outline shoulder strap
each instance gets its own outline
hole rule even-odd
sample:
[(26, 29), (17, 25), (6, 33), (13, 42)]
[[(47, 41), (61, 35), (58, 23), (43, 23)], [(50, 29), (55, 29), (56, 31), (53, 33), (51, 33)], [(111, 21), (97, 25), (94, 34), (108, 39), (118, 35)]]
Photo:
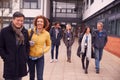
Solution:
[(32, 28), (31, 30), (29, 38), (30, 41), (34, 32)]

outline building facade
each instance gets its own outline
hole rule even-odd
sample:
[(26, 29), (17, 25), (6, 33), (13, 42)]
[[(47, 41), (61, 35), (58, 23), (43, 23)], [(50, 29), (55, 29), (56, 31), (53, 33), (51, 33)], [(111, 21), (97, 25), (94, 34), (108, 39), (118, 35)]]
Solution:
[(2, 23), (4, 28), (7, 24), (8, 26), (8, 22), (11, 21), (12, 17), (11, 19), (13, 13), (16, 11), (18, 11), (22, 12), (25, 16), (26, 17), (25, 22), (25, 26), (27, 29), (31, 27), (33, 27), (33, 19), (38, 15), (43, 15), (47, 17), (49, 20), (50, 18), (50, 6), (49, 8), (50, 4), (50, 0), (1, 0), (0, 3), (0, 13), (1, 11), (0, 15), (2, 19)]
[(119, 51), (120, 47), (119, 42), (120, 44), (120, 0), (84, 0), (83, 3), (84, 7), (83, 8), (83, 16), (82, 21), (86, 24), (90, 25), (93, 29), (96, 28), (96, 25), (98, 21), (100, 21), (104, 23), (104, 27), (106, 30), (109, 36), (108, 38), (108, 42), (105, 48), (107, 50), (115, 54), (116, 56), (117, 54), (120, 58), (119, 53), (120, 55)]

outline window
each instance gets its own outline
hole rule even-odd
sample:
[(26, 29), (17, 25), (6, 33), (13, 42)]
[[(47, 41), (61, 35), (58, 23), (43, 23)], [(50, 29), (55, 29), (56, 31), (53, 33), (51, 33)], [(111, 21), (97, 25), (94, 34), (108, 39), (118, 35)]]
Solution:
[(62, 10), (58, 8), (57, 7), (56, 12), (60, 13), (61, 11)]
[(25, 22), (24, 27), (27, 29), (35, 27), (33, 26), (33, 22), (34, 18), (29, 18), (29, 17), (25, 19), (24, 24)]
[(120, 35), (120, 19), (116, 20), (116, 33), (119, 37)]
[(120, 12), (120, 5), (117, 5), (116, 10), (119, 14)]
[(89, 1), (90, 0), (87, 0), (86, 3), (86, 9), (88, 9)]
[(72, 10), (71, 9), (67, 9), (67, 13), (72, 13)]
[(90, 4), (93, 4), (94, 0), (91, 0)]
[(21, 3), (21, 8), (30, 9), (40, 9), (41, 7), (41, 0), (23, 0)]
[(62, 9), (62, 13), (66, 13), (66, 9)]
[(110, 26), (111, 30), (110, 28), (110, 33), (113, 35), (115, 35), (116, 30), (115, 21), (113, 20), (111, 21), (110, 22)]
[(12, 7), (11, 0), (2, 0), (4, 1), (0, 1), (0, 8), (11, 8)]

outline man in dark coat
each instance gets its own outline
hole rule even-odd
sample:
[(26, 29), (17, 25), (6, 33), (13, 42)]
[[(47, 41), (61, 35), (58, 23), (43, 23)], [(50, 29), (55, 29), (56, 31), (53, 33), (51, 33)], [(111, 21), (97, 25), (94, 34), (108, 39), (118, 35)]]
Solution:
[(56, 47), (56, 53), (55, 60), (57, 63), (58, 57), (58, 53), (59, 49), (60, 41), (62, 37), (62, 28), (61, 30), (59, 22), (55, 22), (54, 26), (50, 29), (50, 34), (52, 42), (51, 53), (51, 61), (49, 62), (53, 62), (54, 60), (54, 47)]
[(12, 21), (9, 26), (6, 27), (1, 30), (0, 35), (0, 55), (4, 62), (4, 71), (3, 76), (5, 79), (6, 80), (22, 80), (22, 77), (27, 75), (27, 66), (26, 64), (28, 59), (29, 49), (28, 33), (26, 29), (23, 27), (23, 23), (25, 18), (23, 14), (19, 12), (15, 12), (13, 15), (13, 17)]
[(102, 22), (98, 22), (97, 25), (97, 31), (96, 29), (93, 33), (93, 43), (95, 51), (95, 63), (96, 69), (96, 73), (99, 74), (100, 68), (100, 62), (102, 58), (103, 52), (103, 50), (107, 42), (107, 33), (103, 28), (103, 23)]

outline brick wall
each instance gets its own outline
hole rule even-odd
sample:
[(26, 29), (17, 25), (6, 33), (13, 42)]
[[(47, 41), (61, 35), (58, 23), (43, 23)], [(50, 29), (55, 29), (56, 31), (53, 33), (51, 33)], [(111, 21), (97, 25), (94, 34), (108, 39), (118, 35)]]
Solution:
[(119, 57), (120, 57), (120, 38), (110, 37), (108, 37), (108, 41), (105, 47), (105, 51), (106, 50), (110, 52)]

